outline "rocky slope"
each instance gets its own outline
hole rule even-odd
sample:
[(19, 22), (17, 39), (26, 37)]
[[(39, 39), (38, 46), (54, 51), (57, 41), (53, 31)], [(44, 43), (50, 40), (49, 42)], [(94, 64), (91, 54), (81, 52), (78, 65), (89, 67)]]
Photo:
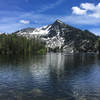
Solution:
[(55, 50), (53, 51), (64, 50), (62, 51), (70, 53), (77, 52), (95, 52), (96, 50), (96, 46), (95, 48), (96, 41), (98, 38), (97, 36), (87, 30), (83, 31), (79, 29), (78, 29), (66, 24), (59, 20), (56, 20), (53, 24), (38, 28), (28, 28), (20, 30), (14, 33), (21, 36), (26, 36), (28, 38), (39, 38), (47, 43), (46, 44), (46, 45), (49, 50)]

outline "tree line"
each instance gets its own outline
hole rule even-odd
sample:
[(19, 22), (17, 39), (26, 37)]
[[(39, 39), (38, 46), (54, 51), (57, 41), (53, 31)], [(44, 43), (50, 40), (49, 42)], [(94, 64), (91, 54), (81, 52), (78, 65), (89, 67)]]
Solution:
[(5, 55), (31, 55), (38, 54), (42, 54), (46, 52), (45, 43), (42, 42), (38, 39), (29, 39), (25, 37), (16, 35), (17, 34), (1, 34), (0, 37), (0, 54)]

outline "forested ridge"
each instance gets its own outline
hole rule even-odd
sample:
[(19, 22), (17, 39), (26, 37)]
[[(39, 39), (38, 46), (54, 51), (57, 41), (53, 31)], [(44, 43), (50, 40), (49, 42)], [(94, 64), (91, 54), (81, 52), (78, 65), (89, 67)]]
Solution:
[(45, 43), (44, 43), (37, 39), (29, 39), (25, 37), (16, 35), (17, 34), (1, 34), (0, 37), (0, 54), (5, 55), (29, 55), (40, 54), (44, 54), (46, 52)]

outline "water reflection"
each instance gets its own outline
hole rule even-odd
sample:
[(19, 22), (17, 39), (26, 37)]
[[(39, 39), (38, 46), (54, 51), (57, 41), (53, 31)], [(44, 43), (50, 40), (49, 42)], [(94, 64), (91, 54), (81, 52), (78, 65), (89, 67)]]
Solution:
[[(59, 75), (64, 72), (64, 55), (63, 57), (61, 53), (57, 54), (49, 54), (45, 56), (44, 55), (40, 62), (36, 63), (35, 63), (30, 67), (30, 71), (32, 74), (33, 80), (34, 78), (36, 83), (36, 81), (43, 82), (44, 82), (45, 85), (46, 81), (49, 81), (50, 77), (50, 72), (54, 73), (53, 72), (57, 75), (58, 79), (59, 77)], [(40, 83), (41, 85), (43, 84), (41, 83)]]
[(97, 56), (89, 55), (84, 55), (86, 54), (80, 55), (64, 55), (61, 53), (48, 53), (47, 55), (43, 55), (31, 57), (0, 57), (0, 100), (10, 100), (99, 100), (100, 98), (100, 62)]

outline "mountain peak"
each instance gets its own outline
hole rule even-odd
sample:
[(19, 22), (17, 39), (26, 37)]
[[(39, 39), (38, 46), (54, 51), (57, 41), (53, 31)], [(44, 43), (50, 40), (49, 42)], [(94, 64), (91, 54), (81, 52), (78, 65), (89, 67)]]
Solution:
[(61, 20), (57, 19), (56, 22), (63, 23)]
[(63, 22), (57, 19), (54, 23), (55, 24), (65, 24)]

